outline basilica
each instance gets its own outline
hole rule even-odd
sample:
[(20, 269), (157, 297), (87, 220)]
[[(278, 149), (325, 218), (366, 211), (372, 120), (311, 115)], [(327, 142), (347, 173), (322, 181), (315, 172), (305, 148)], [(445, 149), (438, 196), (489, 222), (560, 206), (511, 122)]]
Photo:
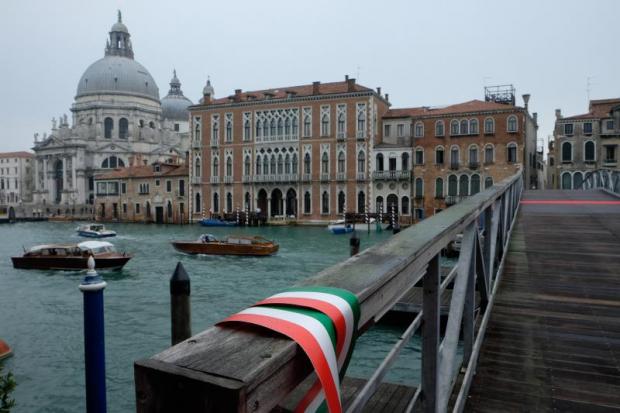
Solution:
[(189, 113), (187, 107), (193, 103), (184, 96), (175, 71), (171, 80), (169, 94), (160, 100), (159, 88), (147, 69), (135, 60), (130, 34), (119, 13), (117, 21), (111, 28), (103, 57), (90, 65), (80, 78), (74, 103), (71, 108), (71, 119), (64, 115), (52, 120), (51, 133), (40, 138), (35, 134), (33, 150), (35, 154), (33, 202), (41, 206), (91, 205), (95, 196), (93, 176), (119, 167), (150, 164), (156, 161), (174, 163), (183, 162), (189, 149)]

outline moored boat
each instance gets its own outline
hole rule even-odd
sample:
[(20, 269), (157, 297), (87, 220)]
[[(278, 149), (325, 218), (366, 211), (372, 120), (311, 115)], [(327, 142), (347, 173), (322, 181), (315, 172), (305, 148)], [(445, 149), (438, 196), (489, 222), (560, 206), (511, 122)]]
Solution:
[(198, 222), (201, 226), (214, 227), (222, 227), (235, 226), (237, 225), (235, 221), (226, 221), (221, 219), (215, 218), (204, 218)]
[(96, 269), (120, 269), (133, 257), (126, 253), (120, 253), (115, 250), (114, 245), (108, 242), (100, 241), (86, 241), (76, 244), (47, 244), (35, 246), (26, 251), (21, 257), (11, 257), (14, 268), (25, 269), (81, 270), (89, 268), (87, 264), (89, 256), (93, 256), (96, 262)]
[(172, 241), (172, 245), (177, 250), (189, 254), (233, 255), (258, 256), (265, 256), (274, 254), (278, 251), (279, 247), (277, 243), (258, 236), (228, 236), (220, 240), (210, 234), (202, 234), (198, 240), (194, 241)]
[(337, 220), (339, 221), (334, 221), (330, 223), (327, 227), (327, 230), (333, 233), (334, 234), (342, 234), (351, 233), (353, 230), (353, 226), (351, 223), (347, 223), (346, 224), (344, 220)]
[(12, 355), (12, 351), (11, 349), (6, 342), (1, 339), (0, 340), (0, 360), (1, 360), (8, 357)]
[(86, 224), (78, 227), (77, 229), (78, 235), (85, 237), (98, 238), (113, 237), (117, 235), (116, 231), (106, 229), (103, 224)]

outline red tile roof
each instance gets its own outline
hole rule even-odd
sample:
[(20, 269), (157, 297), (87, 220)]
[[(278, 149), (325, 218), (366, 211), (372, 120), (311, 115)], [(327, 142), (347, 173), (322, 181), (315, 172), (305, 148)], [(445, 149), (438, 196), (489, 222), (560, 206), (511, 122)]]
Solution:
[(15, 152), (8, 152), (0, 153), (0, 158), (16, 158), (14, 157), (23, 158), (33, 158), (34, 154), (29, 152), (23, 151), (17, 151)]
[(564, 117), (560, 120), (569, 120), (592, 119), (597, 119), (609, 117), (609, 114), (612, 108), (616, 106), (620, 106), (620, 98), (613, 98), (609, 99), (591, 100), (588, 113), (571, 116), (567, 117)]
[[(250, 91), (242, 92), (238, 97), (239, 101), (243, 102), (252, 101), (261, 101), (265, 100), (269, 94), (272, 99), (278, 99), (287, 98), (290, 93), (295, 97), (302, 97), (314, 95), (313, 90), (315, 85), (311, 84), (295, 86), (275, 88), (255, 91)], [(318, 88), (318, 94), (322, 95), (339, 94), (353, 92), (373, 91), (370, 88), (354, 83), (355, 79), (348, 79), (352, 84), (352, 91), (349, 90), (349, 84), (345, 81), (326, 83), (319, 83)], [(237, 96), (231, 94), (229, 97), (214, 99), (210, 104), (221, 104), (232, 103)]]
[(118, 168), (110, 172), (100, 174), (95, 176), (95, 179), (99, 180), (104, 179), (139, 178), (169, 177), (176, 176), (189, 176), (189, 170), (187, 165), (165, 164), (160, 164), (161, 166), (160, 172), (155, 172), (153, 165), (149, 165), (131, 166), (123, 168)]
[(412, 108), (390, 109), (384, 116), (384, 118), (409, 117), (417, 117), (441, 115), (467, 113), (488, 111), (501, 110), (522, 109), (519, 107), (500, 103), (477, 100), (473, 100), (442, 107), (422, 107)]

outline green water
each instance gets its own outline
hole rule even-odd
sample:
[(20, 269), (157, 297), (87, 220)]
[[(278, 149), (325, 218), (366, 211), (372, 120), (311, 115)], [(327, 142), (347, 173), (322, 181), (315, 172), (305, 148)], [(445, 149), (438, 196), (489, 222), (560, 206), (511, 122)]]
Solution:
[[(135, 411), (133, 375), (133, 361), (153, 355), (170, 346), (169, 295), (169, 279), (178, 261), (183, 263), (191, 279), (192, 331), (197, 334), (221, 319), (348, 257), (349, 253), (348, 236), (333, 236), (323, 228), (286, 227), (245, 228), (239, 229), (209, 228), (215, 236), (236, 232), (261, 235), (278, 241), (280, 249), (276, 256), (259, 258), (211, 256), (189, 256), (176, 252), (168, 242), (175, 239), (195, 239), (207, 229), (196, 226), (167, 226), (131, 224), (109, 225), (120, 235), (110, 240), (121, 250), (135, 255), (122, 271), (102, 273), (108, 284), (105, 293), (106, 368), (108, 412)], [(14, 372), (18, 385), (13, 395), (17, 402), (14, 412), (81, 412), (85, 411), (82, 293), (77, 289), (83, 274), (76, 272), (14, 270), (9, 256), (21, 254), (22, 248), (45, 243), (76, 242), (84, 239), (75, 234), (76, 223), (41, 223), (0, 224), (0, 337), (14, 349), (14, 356), (5, 362), (5, 369)], [(378, 365), (400, 333), (398, 328), (380, 326), (372, 329), (359, 340), (348, 375), (368, 378), (374, 366)], [(420, 373), (418, 343), (414, 340), (405, 351), (388, 377), (388, 381), (415, 384)], [(392, 233), (385, 231), (381, 233), (360, 234), (362, 249), (387, 239)]]

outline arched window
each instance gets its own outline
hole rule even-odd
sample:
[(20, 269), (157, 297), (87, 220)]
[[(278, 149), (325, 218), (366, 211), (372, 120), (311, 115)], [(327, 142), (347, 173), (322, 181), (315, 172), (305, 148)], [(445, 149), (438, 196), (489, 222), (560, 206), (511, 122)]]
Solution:
[(272, 118), (270, 124), (270, 135), (273, 139), (276, 135), (276, 122), (275, 118)]
[(125, 118), (121, 118), (119, 121), (119, 139), (126, 139), (128, 136), (128, 120)]
[(201, 177), (201, 158), (196, 156), (194, 165), (195, 171), (195, 176), (197, 177)]
[(444, 122), (440, 120), (435, 123), (435, 136), (440, 137), (444, 136), (445, 133), (444, 128), (445, 130)]
[(228, 213), (231, 213), (233, 210), (233, 201), (232, 194), (229, 192), (228, 191), (226, 198), (226, 208)]
[(405, 152), (401, 154), (401, 160), (402, 170), (404, 171), (408, 171), (409, 169), (409, 154)]
[(103, 160), (101, 167), (103, 169), (111, 169), (120, 168), (125, 166), (123, 160), (115, 156), (111, 156)]
[(490, 164), (494, 162), (494, 148), (492, 144), (487, 144), (485, 147), (485, 156), (484, 161), (486, 164)]
[(292, 159), (292, 172), (293, 174), (297, 174), (298, 172), (298, 161), (297, 154), (293, 154)]
[(324, 152), (322, 156), (321, 167), (321, 172), (324, 174), (328, 174), (329, 172), (329, 160), (327, 152)]
[(484, 133), (487, 134), (492, 134), (494, 133), (495, 125), (494, 119), (489, 117), (490, 118), (486, 118), (484, 122)]
[(480, 177), (478, 174), (474, 174), (471, 178), (471, 190), (469, 194), (474, 195), (481, 191), (480, 190)]
[(478, 124), (478, 120), (476, 119), (471, 119), (469, 122), (469, 130), (470, 134), (477, 135), (479, 132)]
[(250, 175), (251, 173), (251, 160), (249, 155), (246, 155), (244, 163), (244, 175)]
[(579, 190), (577, 189), (582, 189), (583, 180), (583, 176), (581, 172), (575, 172), (573, 175), (573, 189)]
[(279, 118), (277, 124), (277, 134), (278, 136), (282, 136), (283, 134), (283, 119), (281, 118)]
[(323, 114), (322, 118), (321, 119), (321, 136), (329, 136), (329, 118), (328, 114)]
[(232, 176), (232, 159), (231, 157), (227, 157), (226, 164), (226, 176)]
[(414, 136), (417, 137), (423, 137), (424, 135), (424, 124), (421, 122), (416, 122), (414, 130)]
[(219, 176), (219, 161), (217, 157), (214, 157), (213, 160), (213, 171), (212, 175), (215, 177)]
[(219, 142), (219, 122), (218, 120), (214, 120), (212, 126), (212, 135), (211, 139), (217, 142), (218, 140)]
[(344, 152), (340, 152), (338, 156), (337, 168), (337, 172), (340, 173), (345, 173), (345, 156)]
[(357, 159), (357, 172), (360, 173), (364, 173), (365, 171), (365, 156), (363, 151), (359, 151)]
[(469, 176), (464, 174), (460, 176), (459, 181), (459, 196), (468, 196), (469, 192)]
[(337, 131), (339, 135), (344, 135), (345, 131), (345, 117), (344, 113), (340, 113), (338, 116), (337, 123)]
[(468, 128), (468, 121), (466, 120), (462, 120), (460, 123), (460, 134), (465, 135), (469, 133)]
[(322, 194), (322, 207), (321, 212), (324, 214), (328, 214), (329, 212), (329, 195), (327, 191), (324, 191)]
[(512, 115), (508, 117), (507, 122), (507, 131), (512, 133), (517, 132), (518, 128), (517, 123), (517, 117), (513, 115)]
[(435, 198), (443, 198), (444, 196), (444, 187), (443, 189), (444, 184), (443, 180), (441, 177), (437, 177), (439, 178), (436, 178), (435, 187)]
[(408, 215), (409, 213), (409, 199), (407, 196), (403, 196), (401, 201), (402, 207), (402, 211), (401, 211), (403, 215)]
[(304, 213), (306, 214), (310, 214), (311, 212), (311, 196), (309, 191), (306, 191), (304, 195)]
[(458, 179), (456, 175), (450, 175), (448, 179), (448, 196), (456, 196), (458, 192)]
[(458, 120), (452, 120), (450, 126), (450, 131), (451, 135), (458, 135), (459, 133), (459, 124)]
[(260, 138), (262, 135), (262, 122), (259, 118), (256, 123), (256, 130), (255, 134), (257, 138)]
[(376, 157), (376, 170), (378, 171), (382, 171), (384, 170), (383, 155), (384, 154), (378, 153)]
[(459, 157), (460, 159), (459, 152), (459, 147), (457, 146), (452, 146), (451, 149), (450, 153), (451, 157), (450, 162), (451, 160), (451, 168), (454, 169), (458, 169), (459, 167)]
[(292, 122), (292, 135), (295, 137), (297, 137), (298, 133), (298, 122), (296, 117), (293, 117)]
[(562, 188), (560, 189), (572, 189), (572, 183), (571, 174), (568, 172), (564, 172), (561, 177), (561, 184)]
[(507, 146), (507, 162), (509, 163), (513, 163), (517, 162), (517, 147), (516, 143), (512, 142), (509, 142)]
[(435, 164), (439, 165), (443, 165), (444, 163), (444, 148), (441, 146), (435, 148)]
[(112, 139), (113, 122), (114, 123), (112, 118), (108, 117), (104, 119), (104, 137), (108, 139)]
[(420, 199), (424, 198), (423, 179), (419, 177), (415, 179), (415, 195), (416, 199)]
[(152, 121), (149, 122), (149, 126), (151, 129), (155, 129), (155, 123)]
[(303, 133), (304, 137), (310, 137), (311, 135), (311, 119), (309, 114), (304, 114), (303, 123)]
[(202, 207), (201, 200), (201, 194), (197, 192), (195, 195), (195, 212), (199, 213), (200, 211), (201, 213), (201, 205)]
[(216, 193), (214, 193), (213, 196), (213, 204), (212, 208), (215, 213), (219, 212), (219, 195)]
[(362, 110), (358, 112), (357, 121), (357, 128), (358, 134), (364, 134), (365, 132), (366, 110)]
[(277, 174), (281, 175), (282, 174), (284, 173), (284, 162), (282, 154), (279, 154), (278, 156), (277, 169)]
[(485, 180), (485, 189), (490, 187), (493, 186), (493, 178), (491, 177), (486, 177)]
[(417, 148), (415, 151), (415, 164), (418, 165), (423, 165), (424, 163), (424, 152), (423, 148)]
[(365, 199), (365, 195), (364, 191), (360, 191), (358, 194), (357, 199), (358, 213), (365, 213), (365, 203), (366, 203)]
[(256, 160), (256, 174), (259, 175), (261, 174), (262, 165), (261, 164), (261, 156), (259, 155), (257, 155)]
[(469, 148), (469, 159), (470, 167), (475, 169), (478, 165), (478, 147), (475, 145), (471, 145)]
[(309, 153), (306, 153), (304, 157), (304, 174), (311, 174), (311, 158)]
[(275, 155), (272, 154), (271, 156), (270, 169), (270, 174), (275, 175), (276, 173), (276, 159)]
[(585, 155), (584, 160), (587, 161), (594, 161), (596, 160), (595, 151), (595, 143), (592, 141), (588, 141), (585, 143), (585, 147), (584, 149)]
[(292, 133), (291, 132), (290, 118), (287, 117), (285, 120), (285, 126), (284, 131), (285, 129), (285, 135), (288, 136)]
[(232, 121), (229, 121), (227, 118), (226, 123), (226, 140), (227, 142), (231, 142), (232, 140)]
[(244, 123), (244, 136), (246, 140), (250, 140), (251, 138), (251, 129), (250, 120), (248, 119), (246, 119)]
[(562, 145), (562, 162), (571, 162), (572, 160), (572, 143), (568, 142), (564, 142)]
[(285, 157), (285, 174), (290, 174), (291, 172), (291, 166), (290, 159), (290, 155), (287, 153)]
[(268, 175), (269, 173), (269, 159), (268, 155), (264, 155), (263, 160), (263, 173), (264, 175)]
[(345, 204), (346, 200), (345, 197), (345, 193), (342, 191), (340, 191), (338, 195), (338, 213), (344, 213), (345, 211)]

